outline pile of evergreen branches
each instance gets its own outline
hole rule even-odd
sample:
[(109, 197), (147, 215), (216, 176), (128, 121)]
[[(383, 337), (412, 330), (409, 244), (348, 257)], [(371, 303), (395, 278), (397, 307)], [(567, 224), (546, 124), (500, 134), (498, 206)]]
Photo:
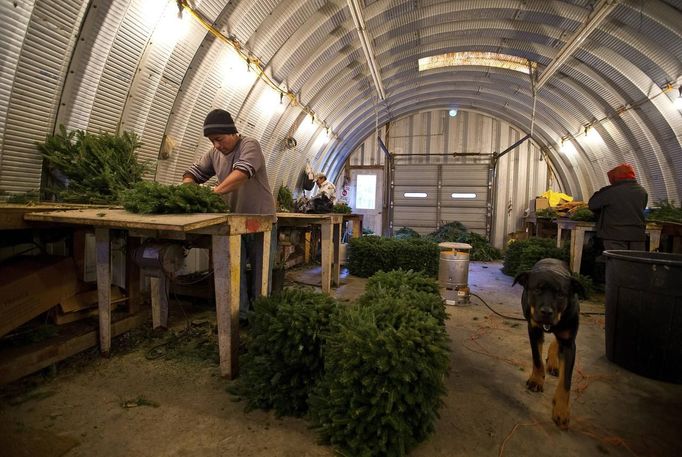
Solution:
[(326, 295), (303, 289), (288, 289), (277, 295), (257, 300), (250, 315), (246, 354), (242, 356), (241, 374), (229, 391), (247, 401), (246, 409), (273, 409), (277, 415), (308, 416), (321, 438), (347, 456), (402, 456), (431, 433), (445, 392), (444, 383), (449, 361), (448, 337), (444, 325), (445, 309), (435, 280), (411, 271), (395, 271), (388, 273), (381, 273), (370, 279), (364, 296), (358, 303), (343, 307)]
[(675, 207), (675, 201), (662, 200), (658, 202), (648, 215), (647, 220), (653, 222), (671, 222), (682, 223), (682, 207)]
[(582, 221), (595, 221), (595, 217), (593, 212), (587, 207), (579, 207), (574, 212), (570, 213), (569, 217), (571, 220)]
[(343, 202), (335, 203), (332, 209), (332, 213), (348, 214), (352, 213), (352, 211), (351, 207), (347, 204)]
[(411, 228), (407, 227), (401, 227), (394, 235), (395, 238), (399, 239), (403, 239), (420, 238), (420, 234), (415, 230)]
[(365, 236), (358, 238), (350, 239), (348, 257), (348, 269), (351, 274), (360, 277), (368, 277), (380, 271), (388, 271), (398, 269), (421, 271), (430, 276), (437, 276), (439, 261), (439, 249), (438, 245), (430, 241), (422, 239), (405, 239), (387, 238), (375, 236)]
[(367, 302), (343, 308), (332, 323), (324, 350), (324, 374), (313, 390), (309, 400), (311, 421), (323, 442), (333, 444), (341, 455), (364, 456), (402, 456), (433, 432), (438, 410), (443, 404), (442, 398), (445, 394), (444, 380), (448, 370), (449, 356), (448, 337), (444, 326), (430, 314), (422, 311), (415, 305), (413, 296), (384, 295)]
[(130, 188), (136, 183), (141, 181), (143, 175), (147, 170), (147, 166), (138, 162), (134, 151), (141, 146), (136, 133), (125, 132), (120, 135), (112, 135), (107, 133), (97, 134), (88, 133), (82, 130), (67, 131), (62, 124), (58, 133), (48, 136), (45, 142), (37, 145), (51, 174), (60, 178), (62, 184), (46, 189), (47, 193), (56, 196), (58, 200), (73, 203), (118, 204), (121, 192)]
[(474, 232), (470, 232), (461, 222), (455, 221), (441, 226), (435, 231), (423, 237), (436, 243), (447, 242), (453, 242), (466, 243), (472, 246), (470, 253), (470, 260), (481, 261), (491, 261), (503, 258), (500, 250), (491, 245), (489, 241), (483, 236)]
[(254, 310), (250, 315), (246, 354), (239, 359), (242, 363), (240, 376), (230, 392), (247, 400), (247, 411), (256, 408), (267, 410), (273, 409), (277, 415), (303, 416), (308, 410), (307, 400), (312, 387), (319, 379), (323, 370), (322, 347), (332, 318), (335, 314), (338, 305), (330, 296), (304, 289), (286, 289), (277, 295), (258, 299), (254, 304)]
[(444, 242), (456, 242), (460, 235), (469, 231), (467, 229), (460, 221), (455, 221), (440, 226), (437, 230), (429, 234), (428, 237), (437, 243)]
[(358, 303), (368, 306), (383, 297), (401, 298), (416, 308), (433, 316), (442, 325), (448, 317), (443, 300), (440, 294), (439, 286), (436, 280), (421, 273), (399, 269), (388, 272), (379, 272), (369, 278), (363, 295), (358, 299)]
[(222, 198), (207, 187), (194, 184), (170, 185), (165, 185), (155, 182), (143, 181), (138, 183), (131, 189), (120, 193), (123, 206), (126, 210), (134, 213), (153, 214), (213, 213), (228, 212), (228, 208)]
[(519, 240), (515, 241), (509, 245), (505, 252), (502, 272), (508, 275), (513, 276), (521, 272), (530, 270), (537, 261), (546, 258), (554, 258), (566, 261), (569, 259), (569, 247), (567, 243), (561, 248), (557, 248), (555, 239), (532, 237), (526, 240)]
[(281, 185), (279, 189), (278, 188), (277, 201), (278, 211), (289, 212), (293, 212), (295, 205), (293, 195), (290, 189), (286, 185)]

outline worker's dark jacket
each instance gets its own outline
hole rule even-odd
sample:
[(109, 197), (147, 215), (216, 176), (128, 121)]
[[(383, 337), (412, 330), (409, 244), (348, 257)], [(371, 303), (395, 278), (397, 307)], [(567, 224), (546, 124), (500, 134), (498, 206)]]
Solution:
[(598, 238), (608, 240), (633, 241), (645, 241), (645, 224), (644, 210), (647, 204), (648, 196), (646, 190), (633, 179), (626, 179), (602, 188), (591, 197), (588, 203), (589, 209), (593, 211), (597, 217), (596, 229)]

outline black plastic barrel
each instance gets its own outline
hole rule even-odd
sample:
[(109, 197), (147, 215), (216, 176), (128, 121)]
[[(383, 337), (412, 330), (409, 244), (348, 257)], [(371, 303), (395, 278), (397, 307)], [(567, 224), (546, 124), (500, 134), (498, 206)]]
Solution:
[(682, 255), (665, 253), (617, 250), (604, 251), (606, 259), (606, 355), (609, 360), (631, 371), (650, 378), (682, 384)]

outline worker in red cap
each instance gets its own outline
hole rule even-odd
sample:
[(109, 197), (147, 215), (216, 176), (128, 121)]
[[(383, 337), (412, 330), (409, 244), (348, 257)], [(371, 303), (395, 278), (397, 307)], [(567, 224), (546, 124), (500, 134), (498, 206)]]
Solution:
[(644, 212), (648, 199), (648, 195), (645, 189), (637, 182), (633, 168), (630, 164), (624, 163), (607, 172), (610, 185), (602, 188), (593, 194), (588, 203), (589, 209), (593, 211), (597, 219), (596, 225), (597, 237), (601, 239), (605, 250), (645, 250), (645, 243), (646, 237), (645, 230), (646, 226)]

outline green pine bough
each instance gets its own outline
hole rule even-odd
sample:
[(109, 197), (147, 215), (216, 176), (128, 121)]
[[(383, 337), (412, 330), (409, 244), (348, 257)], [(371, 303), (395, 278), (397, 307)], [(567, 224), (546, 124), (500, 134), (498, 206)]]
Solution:
[(651, 222), (669, 222), (682, 223), (682, 207), (675, 207), (675, 201), (662, 200), (657, 202), (655, 206), (647, 216), (647, 220)]
[(416, 308), (409, 298), (386, 295), (366, 304), (353, 305), (341, 310), (333, 322), (324, 349), (324, 375), (314, 388), (309, 400), (310, 410), (309, 417), (321, 440), (337, 448), (341, 454), (363, 457), (402, 456), (432, 433), (445, 392), (444, 380), (447, 374), (449, 359), (448, 337), (444, 327), (432, 316)]
[(502, 271), (507, 275), (514, 276), (520, 272), (530, 270), (535, 263), (544, 258), (554, 258), (566, 261), (569, 259), (568, 245), (566, 244), (561, 248), (557, 248), (555, 240), (547, 238), (532, 237), (526, 240), (518, 240), (510, 244), (505, 251)]
[(76, 203), (111, 204), (118, 204), (121, 192), (132, 187), (136, 183), (141, 181), (143, 176), (148, 170), (147, 165), (138, 162), (135, 151), (142, 145), (134, 132), (124, 132), (118, 136), (106, 133), (94, 134), (79, 130), (68, 132), (62, 124), (58, 132), (47, 137), (45, 142), (37, 144), (51, 178), (57, 183), (48, 186), (45, 190), (49, 195), (53, 195), (60, 201)]
[(443, 326), (448, 317), (438, 284), (436, 280), (419, 272), (399, 270), (387, 272), (379, 272), (369, 278), (364, 294), (358, 299), (358, 303), (368, 306), (382, 297), (400, 297), (416, 308), (431, 315)]
[(422, 239), (400, 239), (371, 236), (365, 236), (351, 239), (349, 244), (348, 265), (350, 274), (361, 277), (368, 277), (380, 271), (388, 271), (398, 269), (420, 271), (429, 276), (435, 277), (438, 271), (439, 259), (439, 249), (438, 245), (430, 241)]
[(170, 185), (165, 185), (155, 182), (143, 181), (138, 183), (132, 188), (121, 193), (121, 199), (123, 206), (127, 211), (144, 214), (173, 214), (196, 213), (213, 213), (228, 212), (227, 206), (222, 198), (207, 187), (194, 184)]
[(312, 387), (322, 375), (323, 365), (322, 350), (331, 320), (336, 312), (338, 305), (330, 296), (305, 289), (285, 289), (279, 295), (258, 299), (254, 304), (254, 310), (249, 317), (249, 328), (246, 353), (240, 359), (241, 365), (240, 376), (231, 389), (231, 393), (244, 399), (247, 403), (246, 410), (258, 409), (273, 410), (277, 416), (303, 416), (308, 410), (308, 397)]
[(278, 211), (293, 212), (295, 207), (292, 191), (286, 186), (282, 184), (278, 190), (277, 199)]
[(327, 295), (300, 288), (285, 290), (279, 295), (257, 299), (249, 316), (250, 325), (246, 343), (247, 351), (241, 358), (241, 375), (230, 388), (230, 393), (247, 401), (246, 410), (259, 409), (274, 410), (276, 415), (306, 416), (323, 441), (335, 447), (342, 455), (365, 456), (402, 456), (433, 432), (439, 409), (442, 405), (449, 362), (449, 340), (444, 326), (445, 312), (436, 281), (418, 272), (398, 270), (374, 275), (368, 282), (365, 293), (357, 304), (340, 305)]
[(332, 209), (332, 213), (348, 214), (352, 213), (352, 211), (351, 207), (347, 204), (343, 202), (335, 203)]

